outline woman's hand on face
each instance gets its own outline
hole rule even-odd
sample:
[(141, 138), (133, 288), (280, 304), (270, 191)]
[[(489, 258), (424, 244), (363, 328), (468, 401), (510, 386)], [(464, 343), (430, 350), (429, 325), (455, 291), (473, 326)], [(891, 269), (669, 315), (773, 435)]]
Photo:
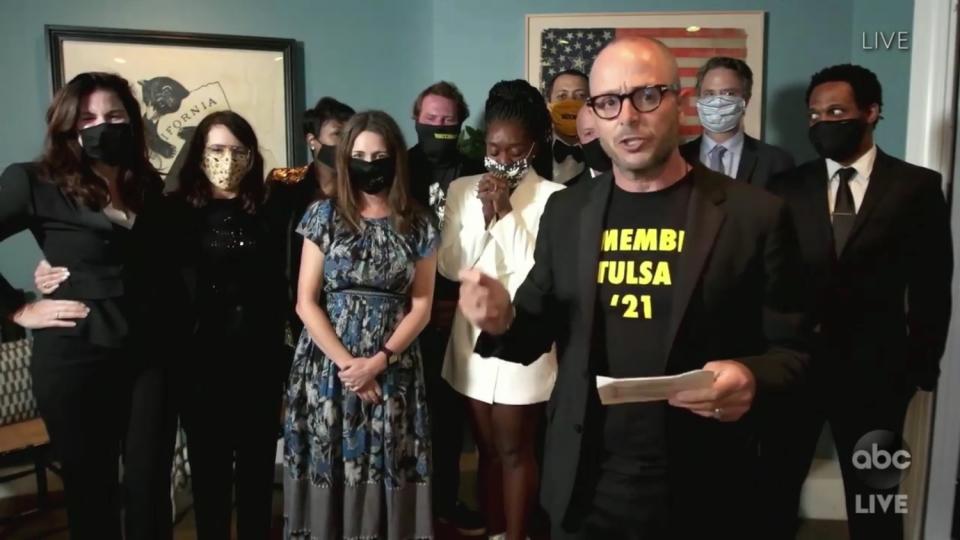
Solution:
[(494, 215), (500, 217), (504, 216), (512, 210), (510, 202), (510, 191), (509, 186), (506, 180), (487, 173), (483, 176), (478, 184), (477, 196), (484, 202), (484, 213), (485, 221), (489, 224)]
[(477, 187), (477, 197), (481, 200), (482, 206), (482, 210), (485, 223), (489, 225), (496, 213), (494, 204), (492, 199), (494, 183), (494, 177), (489, 174), (485, 174), (481, 179)]

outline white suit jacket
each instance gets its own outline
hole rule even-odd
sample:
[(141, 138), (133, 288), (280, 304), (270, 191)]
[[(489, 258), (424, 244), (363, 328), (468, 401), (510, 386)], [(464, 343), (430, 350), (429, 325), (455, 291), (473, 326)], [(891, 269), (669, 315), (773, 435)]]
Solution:
[[(489, 227), (485, 226), (481, 202), (475, 194), (483, 174), (456, 179), (448, 188), (442, 232), (442, 242), (438, 252), (438, 270), (446, 278), (457, 281), (460, 270), (474, 267), (501, 282), (513, 297), (533, 265), (535, 243), (541, 217), (548, 197), (565, 186), (541, 178), (531, 168), (510, 197), (512, 211), (502, 219), (493, 221)], [(489, 403), (523, 405), (548, 401), (556, 376), (556, 359), (553, 349), (528, 366), (491, 358), (482, 358), (472, 352), (480, 331), (467, 321), (458, 309), (453, 322), (442, 373), (445, 380), (457, 391), (471, 398)]]

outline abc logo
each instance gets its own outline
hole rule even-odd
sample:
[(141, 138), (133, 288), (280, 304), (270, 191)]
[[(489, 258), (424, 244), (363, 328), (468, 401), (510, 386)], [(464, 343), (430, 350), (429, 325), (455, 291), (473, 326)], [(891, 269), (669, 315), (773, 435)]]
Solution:
[(875, 430), (861, 437), (855, 446), (852, 456), (852, 462), (858, 477), (866, 486), (876, 489), (889, 489), (899, 485), (912, 463), (912, 457), (908, 447), (898, 435), (886, 430)]

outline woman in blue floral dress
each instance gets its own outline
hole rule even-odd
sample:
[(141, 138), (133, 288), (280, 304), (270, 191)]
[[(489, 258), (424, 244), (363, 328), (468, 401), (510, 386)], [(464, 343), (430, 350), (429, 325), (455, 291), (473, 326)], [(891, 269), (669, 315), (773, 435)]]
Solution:
[(385, 113), (374, 111), (357, 114), (347, 123), (337, 154), (337, 197), (312, 204), (297, 230), (305, 237), (300, 273), (297, 310), (305, 326), (298, 343), (289, 382), (285, 428), (285, 472), (284, 493), (285, 537), (297, 539), (415, 539), (432, 537), (430, 493), (430, 439), (420, 352), (416, 338), (429, 320), (436, 264), (437, 230), (428, 213), (419, 209), (409, 196), (405, 142), (395, 122)]

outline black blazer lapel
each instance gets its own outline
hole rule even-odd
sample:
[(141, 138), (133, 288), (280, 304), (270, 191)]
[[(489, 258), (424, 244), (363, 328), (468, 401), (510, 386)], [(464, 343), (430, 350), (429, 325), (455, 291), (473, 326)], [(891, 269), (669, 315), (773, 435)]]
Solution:
[(78, 226), (101, 232), (112, 232), (114, 225), (102, 210), (95, 210), (78, 203), (60, 189), (56, 190), (63, 204), (68, 210), (57, 211), (64, 222), (74, 222)]
[(593, 330), (597, 290), (597, 275), (604, 220), (610, 197), (612, 191), (613, 181), (612, 173), (608, 172), (594, 179), (595, 185), (591, 190), (585, 203), (581, 208), (580, 215), (579, 247), (581, 251), (578, 270), (580, 302), (582, 309), (583, 318), (580, 323), (582, 328)]
[(736, 179), (748, 183), (753, 183), (753, 175), (758, 163), (758, 157), (756, 149), (755, 141), (751, 138), (745, 135), (740, 159), (736, 176)]
[(688, 248), (680, 253), (678, 265), (678, 278), (674, 287), (672, 307), (666, 343), (671, 351), (692, 294), (698, 283), (704, 266), (713, 247), (717, 235), (725, 218), (725, 212), (721, 205), (726, 196), (723, 181), (699, 165), (695, 169), (693, 178), (694, 184), (688, 205), (685, 227)]
[(851, 244), (855, 243), (858, 234), (865, 226), (871, 214), (888, 191), (892, 183), (892, 178), (887, 174), (889, 169), (889, 157), (877, 148), (876, 158), (870, 176), (867, 188), (863, 200), (855, 218), (854, 225), (844, 249), (844, 253), (848, 252)]
[(698, 137), (679, 146), (679, 150), (683, 158), (692, 166), (699, 164), (700, 160), (699, 156), (701, 141), (702, 137)]

